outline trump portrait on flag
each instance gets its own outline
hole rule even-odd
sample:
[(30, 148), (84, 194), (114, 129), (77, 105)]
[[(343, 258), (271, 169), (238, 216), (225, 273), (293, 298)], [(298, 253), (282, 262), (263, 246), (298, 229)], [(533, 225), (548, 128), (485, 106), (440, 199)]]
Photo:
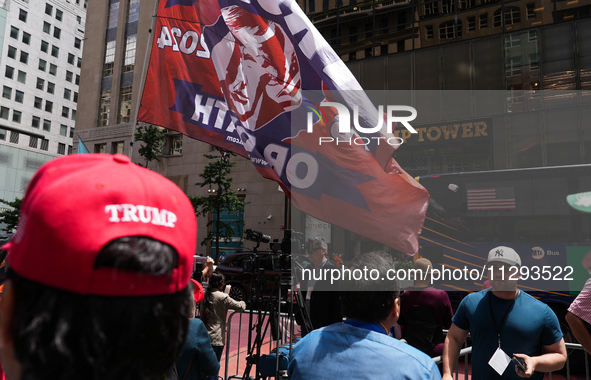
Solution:
[(229, 107), (249, 130), (259, 129), (280, 114), (296, 109), (301, 104), (301, 75), (295, 48), (279, 24), (264, 19), (238, 6), (232, 6), (222, 9), (223, 20), (229, 30), (222, 40), (212, 50), (212, 58)]

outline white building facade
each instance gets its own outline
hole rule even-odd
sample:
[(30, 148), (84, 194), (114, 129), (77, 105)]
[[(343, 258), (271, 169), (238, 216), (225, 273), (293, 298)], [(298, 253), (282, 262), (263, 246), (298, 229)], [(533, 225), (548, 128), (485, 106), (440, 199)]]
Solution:
[(30, 179), (38, 167), (53, 158), (72, 153), (73, 139), (78, 97), (86, 14), (87, 0), (0, 0), (0, 198), (10, 201), (23, 196)]

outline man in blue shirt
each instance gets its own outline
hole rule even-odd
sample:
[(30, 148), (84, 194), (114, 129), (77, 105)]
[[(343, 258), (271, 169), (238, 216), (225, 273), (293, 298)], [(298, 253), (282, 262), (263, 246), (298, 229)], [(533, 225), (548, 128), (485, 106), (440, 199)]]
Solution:
[[(558, 370), (564, 366), (567, 356), (564, 340), (557, 317), (548, 306), (516, 288), (519, 276), (513, 276), (521, 266), (521, 260), (516, 251), (508, 247), (500, 246), (489, 251), (487, 266), (491, 267), (491, 281), (492, 288), (471, 294), (463, 299), (454, 316), (452, 325), (445, 340), (443, 358), (443, 380), (451, 380), (460, 349), (470, 331), (472, 338), (472, 379), (517, 379), (521, 377), (543, 379), (543, 373)], [(509, 360), (514, 356), (519, 358), (525, 366), (525, 372), (519, 369)]]
[(341, 303), (343, 314), (347, 319), (342, 323), (337, 323), (313, 331), (295, 345), (288, 371), (291, 380), (356, 379), (401, 379), (416, 380), (420, 379), (439, 380), (440, 376), (438, 368), (431, 358), (418, 350), (389, 336), (388, 332), (398, 319), (400, 311), (399, 292), (400, 287), (397, 280), (388, 280), (388, 269), (394, 269), (394, 264), (391, 258), (383, 253), (373, 252), (356, 258), (347, 269), (365, 271), (366, 275), (359, 280), (347, 279), (342, 283)]

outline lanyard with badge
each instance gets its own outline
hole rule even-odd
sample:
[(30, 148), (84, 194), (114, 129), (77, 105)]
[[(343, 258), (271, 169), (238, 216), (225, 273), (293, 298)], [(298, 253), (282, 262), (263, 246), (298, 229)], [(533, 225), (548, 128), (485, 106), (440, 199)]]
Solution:
[(501, 331), (506, 320), (515, 303), (517, 296), (513, 299), (511, 303), (507, 309), (503, 317), (499, 326), (497, 326), (495, 315), (493, 311), (492, 302), (492, 291), (489, 291), (489, 306), (493, 322), (494, 327), (497, 334), (498, 342), (498, 347), (488, 364), (501, 376), (511, 361), (511, 359), (501, 348)]

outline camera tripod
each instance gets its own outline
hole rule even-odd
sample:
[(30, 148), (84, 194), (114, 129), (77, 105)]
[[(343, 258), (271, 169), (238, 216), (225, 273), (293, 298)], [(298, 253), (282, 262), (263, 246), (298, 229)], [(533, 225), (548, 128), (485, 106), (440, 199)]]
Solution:
[[(260, 261), (257, 252), (258, 244), (253, 250), (255, 263), (254, 268), (254, 274), (252, 278), (249, 317), (249, 324), (250, 328), (248, 338), (247, 364), (242, 379), (251, 380), (250, 373), (254, 365), (256, 380), (261, 378), (259, 366), (263, 341), (270, 326), (273, 340), (277, 341), (277, 353), (275, 367), (275, 378), (280, 377), (279, 364), (280, 357), (278, 352), (279, 342), (279, 337), (282, 332), (281, 319), (282, 287), (289, 286), (293, 295), (296, 282), (296, 276), (290, 272), (283, 273), (279, 276), (276, 276), (271, 294), (268, 298), (262, 296), (262, 290), (265, 285), (265, 269), (260, 267)], [(298, 291), (296, 301), (307, 329), (311, 330), (310, 319), (302, 298)], [(289, 304), (288, 313), (290, 342), (294, 329), (294, 317), (293, 302), (288, 294), (287, 300)], [(253, 327), (253, 318), (256, 308), (257, 322)], [(292, 348), (290, 343), (289, 357), (291, 355)], [(253, 340), (253, 329), (256, 333)]]

